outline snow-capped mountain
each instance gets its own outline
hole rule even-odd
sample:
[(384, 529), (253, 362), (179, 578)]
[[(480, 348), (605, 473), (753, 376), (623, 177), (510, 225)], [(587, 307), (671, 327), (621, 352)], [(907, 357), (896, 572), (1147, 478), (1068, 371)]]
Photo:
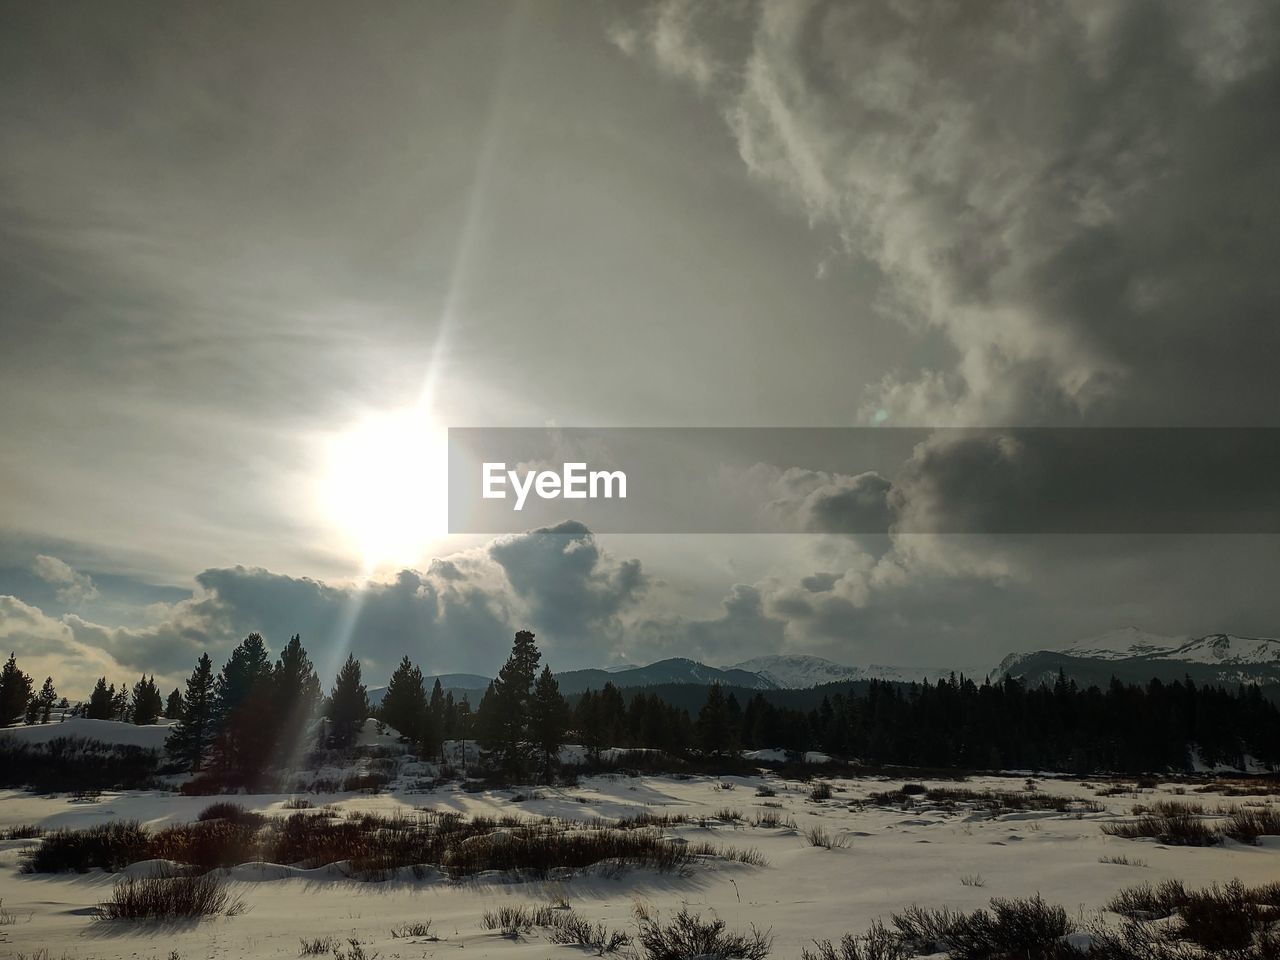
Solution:
[(1061, 652), (1075, 656), (1111, 660), (1118, 660), (1169, 652), (1176, 649), (1192, 639), (1188, 636), (1165, 636), (1147, 632), (1133, 626), (1127, 626), (1120, 629), (1096, 636), (1073, 641), (1065, 646)]
[(871, 665), (859, 667), (842, 665), (821, 657), (805, 655), (774, 655), (757, 657), (723, 668), (727, 670), (740, 670), (755, 673), (769, 681), (772, 686), (784, 689), (804, 689), (834, 682), (867, 680), (874, 679), (901, 682), (935, 681), (952, 673), (952, 669)]
[(1126, 682), (1144, 683), (1154, 677), (1167, 681), (1190, 677), (1194, 682), (1233, 685), (1241, 683), (1280, 684), (1280, 639), (1214, 634), (1198, 637), (1151, 634), (1132, 626), (1102, 635), (1076, 641), (1056, 650), (1042, 650), (1008, 655), (999, 665), (996, 675), (1021, 677), (1032, 683), (1051, 682), (1061, 672), (1078, 683), (1105, 685), (1113, 675)]

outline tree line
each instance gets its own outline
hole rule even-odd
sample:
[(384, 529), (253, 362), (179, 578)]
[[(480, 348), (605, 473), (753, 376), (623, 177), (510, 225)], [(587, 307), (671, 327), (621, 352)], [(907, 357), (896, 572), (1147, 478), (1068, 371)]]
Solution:
[[(151, 724), (162, 715), (175, 721), (166, 742), (167, 753), (180, 766), (252, 785), (271, 767), (288, 766), (301, 750), (350, 747), (371, 715), (397, 732), (421, 757), (446, 761), (445, 742), (476, 740), (489, 767), (509, 779), (554, 776), (565, 742), (581, 744), (589, 761), (600, 761), (608, 748), (656, 750), (677, 757), (731, 758), (751, 749), (780, 749), (797, 756), (811, 751), (878, 764), (975, 769), (1037, 768), (1082, 773), (1097, 771), (1138, 772), (1220, 765), (1243, 769), (1249, 756), (1267, 766), (1280, 763), (1280, 709), (1254, 685), (1230, 689), (1184, 681), (1080, 687), (1060, 674), (1055, 683), (1029, 687), (1015, 677), (979, 683), (963, 676), (911, 685), (872, 680), (863, 691), (832, 692), (810, 711), (774, 703), (764, 691), (739, 700), (736, 693), (711, 685), (696, 717), (645, 689), (621, 690), (610, 683), (567, 700), (528, 631), (518, 632), (506, 662), (485, 691), (476, 710), (435, 681), (429, 693), (423, 671), (405, 655), (395, 669), (378, 708), (371, 708), (358, 659), (348, 655), (326, 697), (300, 637), (295, 634), (273, 662), (260, 634), (251, 634), (236, 647), (217, 674), (207, 654), (200, 656), (183, 692), (175, 689), (163, 702), (153, 678), (144, 675), (132, 687), (109, 685), (103, 677), (71, 714)], [(12, 654), (0, 673), (0, 723), (48, 721), (59, 702), (50, 678), (38, 694)]]
[(695, 722), (676, 717), (656, 737), (650, 724), (654, 706), (642, 692), (626, 704), (618, 690), (594, 695), (616, 746), (658, 747), (669, 751), (673, 722), (686, 743), (703, 756), (734, 755), (748, 749), (782, 749), (798, 757), (809, 750), (873, 764), (974, 769), (1045, 769), (1084, 774), (1094, 771), (1139, 772), (1221, 766), (1244, 770), (1248, 757), (1268, 767), (1280, 764), (1280, 709), (1254, 684), (1231, 689), (1196, 684), (1190, 679), (1167, 683), (1155, 678), (1143, 687), (1113, 679), (1105, 691), (1095, 686), (1082, 689), (1061, 674), (1055, 683), (1029, 687), (1016, 677), (978, 683), (964, 676), (910, 685), (872, 680), (864, 693), (831, 693), (810, 711), (775, 705), (765, 693), (754, 693), (743, 706), (734, 693), (711, 687)]

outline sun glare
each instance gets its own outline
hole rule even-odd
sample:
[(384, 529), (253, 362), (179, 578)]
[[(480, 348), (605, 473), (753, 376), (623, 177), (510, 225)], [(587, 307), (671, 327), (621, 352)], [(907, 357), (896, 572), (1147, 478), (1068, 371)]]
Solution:
[(426, 417), (413, 411), (370, 416), (330, 441), (323, 493), (324, 508), (354, 549), (360, 553), (366, 574), (386, 566), (419, 562), (435, 540), (447, 534), (447, 444), (445, 431)]

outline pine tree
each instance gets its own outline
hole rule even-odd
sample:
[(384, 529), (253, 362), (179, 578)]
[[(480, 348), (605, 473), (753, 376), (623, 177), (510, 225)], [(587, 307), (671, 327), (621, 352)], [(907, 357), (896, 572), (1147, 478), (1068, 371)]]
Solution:
[(40, 718), (42, 723), (49, 723), (52, 718), (52, 713), (57, 703), (58, 699), (51, 677), (47, 677), (37, 698), (41, 706), (40, 711)]
[(109, 719), (127, 722), (130, 718), (131, 714), (129, 699), (129, 689), (127, 683), (122, 682), (118, 689), (115, 685), (111, 685), (111, 703)]
[[(444, 741), (452, 735), (449, 724), (448, 709), (451, 699), (446, 700), (440, 679), (436, 676), (431, 693), (428, 708), (431, 724), (439, 744), (439, 748), (442, 752)], [(424, 750), (424, 755), (433, 755)], [(443, 762), (443, 751), (440, 758)]]
[(113, 703), (115, 690), (113, 685), (109, 687), (105, 677), (101, 677), (96, 683), (85, 708), (85, 716), (90, 719), (97, 719), (104, 720), (112, 718)]
[(697, 723), (699, 742), (703, 751), (709, 755), (720, 756), (734, 752), (736, 739), (731, 725), (728, 704), (719, 683), (715, 683), (709, 688), (707, 698), (700, 711)]
[(424, 731), (428, 706), (422, 671), (405, 655), (392, 674), (387, 686), (378, 715), (380, 719), (394, 729), (411, 743), (418, 743)]
[(181, 719), (174, 726), (166, 740), (166, 750), (174, 758), (184, 763), (193, 771), (200, 770), (209, 751), (213, 737), (213, 719), (215, 703), (215, 682), (210, 658), (207, 653), (201, 655), (191, 675), (186, 682), (186, 690)]
[(159, 719), (163, 704), (160, 694), (155, 684), (153, 675), (150, 679), (145, 675), (133, 686), (130, 713), (132, 722), (137, 725), (146, 725), (153, 724)]
[(218, 766), (236, 777), (253, 783), (261, 774), (275, 747), (274, 732), (273, 673), (265, 643), (260, 634), (252, 633), (234, 649), (215, 683), (214, 721), (215, 735), (215, 755)]
[(23, 720), (26, 725), (34, 725), (39, 721), (40, 711), (40, 704), (37, 698), (32, 697), (28, 702), (25, 710)]
[(0, 671), (0, 727), (7, 727), (25, 715), (31, 696), (33, 683), (32, 678), (17, 667), (15, 654), (11, 652), (11, 656)]
[(299, 635), (295, 634), (282, 650), (273, 670), (274, 704), (276, 715), (274, 722), (277, 755), (283, 758), (293, 756), (308, 722), (314, 717), (322, 697), (321, 685)]
[(558, 684), (548, 665), (544, 667), (535, 685), (530, 704), (530, 721), (529, 726), (530, 738), (542, 755), (543, 776), (548, 782), (558, 761), (559, 751), (563, 744), (570, 717), (568, 705), (560, 693)]
[(181, 693), (179, 689), (175, 688), (167, 697), (164, 713), (165, 718), (171, 720), (181, 720), (184, 714), (184, 701)]
[(492, 696), (487, 691), (488, 707), (482, 702), (477, 720), (482, 745), (499, 768), (511, 777), (519, 777), (527, 768), (531, 750), (528, 740), (529, 702), (540, 656), (534, 641), (534, 633), (520, 630), (516, 635), (511, 654), (491, 686)]
[(362, 681), (360, 663), (350, 654), (339, 672), (329, 698), (327, 714), (330, 724), (330, 739), (334, 746), (349, 746), (354, 742), (370, 712), (366, 688)]

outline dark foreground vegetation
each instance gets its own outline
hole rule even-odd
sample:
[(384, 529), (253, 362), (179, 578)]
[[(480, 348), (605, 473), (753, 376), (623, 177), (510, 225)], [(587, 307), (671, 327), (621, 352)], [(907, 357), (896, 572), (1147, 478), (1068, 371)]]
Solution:
[(1256, 844), (1261, 836), (1280, 836), (1280, 813), (1273, 807), (1246, 807), (1226, 809), (1207, 809), (1199, 804), (1161, 801), (1147, 807), (1135, 807), (1136, 818), (1130, 821), (1102, 824), (1102, 832), (1123, 839), (1151, 838), (1169, 846), (1210, 846), (1220, 844), (1227, 838), (1248, 844)]
[(98, 905), (97, 915), (100, 920), (173, 920), (236, 915), (243, 911), (245, 902), (227, 891), (225, 881), (213, 874), (183, 874), (177, 875), (125, 879), (117, 882), (109, 899)]
[(947, 909), (931, 910), (913, 906), (876, 923), (863, 935), (846, 934), (839, 942), (818, 941), (803, 953), (804, 960), (901, 960), (943, 952), (954, 960), (1137, 960), (1206, 960), (1225, 957), (1234, 960), (1272, 960), (1280, 956), (1280, 932), (1273, 923), (1280, 904), (1280, 883), (1247, 889), (1239, 881), (1198, 891), (1187, 891), (1179, 881), (1167, 881), (1156, 888), (1143, 886), (1120, 892), (1106, 907), (1124, 918), (1122, 924), (1077, 920), (1061, 906), (1050, 905), (1038, 896), (1026, 899), (992, 899), (989, 908), (967, 913)]
[(158, 752), (135, 746), (112, 744), (78, 738), (56, 738), (45, 744), (34, 745), (0, 735), (0, 787), (25, 787), (38, 792), (70, 792), (87, 789), (144, 789), (156, 786), (162, 758)]
[(25, 854), (23, 869), (28, 873), (83, 872), (96, 868), (114, 872), (132, 863), (157, 858), (204, 871), (258, 861), (309, 868), (344, 862), (353, 879), (386, 880), (405, 867), (421, 878), (432, 867), (457, 878), (487, 871), (512, 871), (542, 878), (559, 869), (576, 869), (603, 863), (679, 872), (703, 857), (718, 857), (756, 864), (764, 862), (755, 851), (715, 847), (710, 844), (676, 844), (663, 839), (662, 830), (647, 824), (602, 825), (548, 819), (470, 818), (451, 812), (419, 812), (416, 816), (396, 819), (363, 814), (342, 818), (330, 811), (300, 812), (281, 818), (263, 818), (229, 804), (218, 804), (197, 822), (152, 831), (132, 821), (118, 821), (82, 829), (57, 830), (44, 836), (41, 844)]

